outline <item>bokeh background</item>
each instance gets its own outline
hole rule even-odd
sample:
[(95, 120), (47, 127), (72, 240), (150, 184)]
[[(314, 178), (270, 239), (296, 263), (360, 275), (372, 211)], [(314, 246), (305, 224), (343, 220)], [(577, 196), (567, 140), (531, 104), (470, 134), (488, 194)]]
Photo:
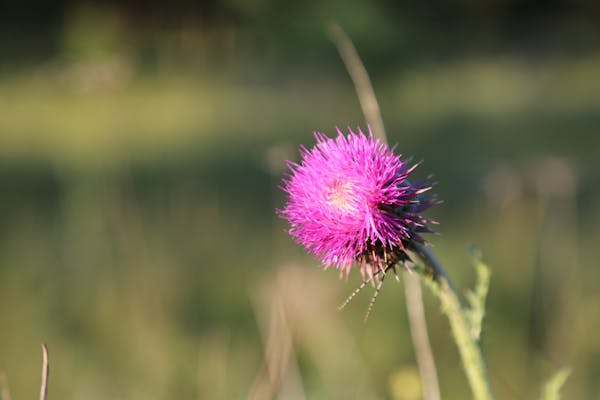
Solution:
[[(387, 281), (367, 325), (361, 321), (373, 290), (367, 289), (341, 313), (335, 308), (359, 283), (358, 275), (341, 281), (335, 271), (325, 271), (284, 233), (285, 225), (273, 212), (285, 200), (278, 187), (287, 159), (297, 159), (298, 144), (313, 145), (313, 129), (333, 135), (335, 127), (365, 125), (353, 86), (325, 27), (336, 20), (353, 39), (373, 80), (390, 139), (402, 153), (424, 161), (416, 175), (435, 174), (437, 194), (445, 203), (428, 213), (441, 223), (431, 243), (462, 291), (475, 280), (466, 248), (476, 243), (493, 271), (483, 342), (497, 398), (534, 399), (542, 381), (561, 365), (573, 368), (564, 390), (566, 399), (600, 399), (600, 272), (597, 261), (600, 256), (600, 7), (593, 1), (478, 2), (308, 1), (239, 0), (187, 2), (103, 1), (3, 1), (0, 6), (0, 389), (2, 400), (34, 398), (38, 394), (42, 341), (49, 344), (51, 363), (50, 399), (218, 399), (269, 398), (269, 382), (276, 382), (280, 399), (419, 399), (419, 387), (407, 323), (402, 285)], [(446, 320), (431, 295), (425, 292), (427, 315), (444, 399), (469, 399), (469, 391)]]

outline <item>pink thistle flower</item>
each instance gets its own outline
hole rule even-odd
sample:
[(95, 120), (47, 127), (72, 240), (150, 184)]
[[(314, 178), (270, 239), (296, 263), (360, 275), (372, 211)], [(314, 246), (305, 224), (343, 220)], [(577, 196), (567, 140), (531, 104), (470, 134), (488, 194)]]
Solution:
[(319, 258), (325, 267), (334, 266), (347, 275), (354, 264), (358, 264), (363, 277), (367, 274), (371, 277), (410, 260), (406, 252), (412, 242), (424, 242), (420, 232), (430, 232), (426, 225), (429, 221), (419, 213), (435, 203), (422, 194), (432, 187), (422, 183), (410, 183), (407, 178), (417, 165), (410, 166), (398, 156), (386, 144), (374, 139), (370, 129), (368, 137), (359, 129), (357, 134), (350, 130), (346, 136), (337, 128), (338, 135), (334, 140), (319, 132), (314, 133), (317, 143), (311, 150), (301, 146), (301, 163), (288, 162), (290, 173), (283, 181), (282, 189), (288, 194), (287, 205), (278, 213), (292, 225), (288, 232), (298, 242)]

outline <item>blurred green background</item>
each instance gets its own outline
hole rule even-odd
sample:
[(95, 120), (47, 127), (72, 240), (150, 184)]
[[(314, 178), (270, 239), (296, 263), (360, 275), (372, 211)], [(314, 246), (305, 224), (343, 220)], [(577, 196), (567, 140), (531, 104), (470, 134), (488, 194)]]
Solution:
[[(564, 392), (567, 399), (600, 399), (600, 272), (596, 265), (600, 254), (600, 7), (593, 1), (514, 2), (509, 0), (444, 2), (214, 0), (203, 2), (3, 2), (0, 6), (0, 398), (30, 399), (38, 395), (42, 342), (48, 342), (51, 362), (50, 399), (216, 399), (267, 398), (269, 380), (278, 382), (280, 399), (416, 399), (420, 397), (401, 284), (387, 281), (367, 325), (361, 322), (370, 297), (368, 288), (341, 313), (335, 308), (359, 283), (358, 275), (342, 281), (334, 271), (325, 271), (284, 233), (285, 225), (273, 212), (285, 200), (278, 187), (287, 159), (297, 159), (298, 144), (313, 145), (313, 129), (333, 135), (335, 127), (365, 125), (353, 87), (325, 28), (336, 20), (354, 40), (375, 85), (390, 139), (402, 154), (424, 161), (417, 174), (434, 174), (442, 204), (428, 213), (441, 223), (431, 242), (462, 291), (474, 284), (467, 248), (472, 242), (481, 249), (493, 272), (483, 342), (497, 398), (533, 399), (541, 382), (561, 365), (573, 368)], [(445, 318), (428, 292), (424, 292), (428, 319), (444, 399), (469, 399), (469, 391)]]

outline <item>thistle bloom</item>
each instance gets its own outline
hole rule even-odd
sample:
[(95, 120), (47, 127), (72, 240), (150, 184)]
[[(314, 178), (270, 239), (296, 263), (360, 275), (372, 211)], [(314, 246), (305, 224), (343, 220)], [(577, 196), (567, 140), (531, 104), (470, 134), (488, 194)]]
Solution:
[(402, 160), (386, 144), (374, 139), (370, 129), (367, 137), (359, 128), (357, 133), (350, 130), (347, 136), (338, 129), (338, 136), (334, 139), (318, 132), (314, 133), (317, 143), (311, 150), (301, 146), (301, 163), (289, 162), (290, 173), (283, 181), (282, 189), (288, 194), (287, 205), (278, 213), (292, 225), (288, 232), (311, 253), (317, 256), (325, 267), (334, 266), (347, 275), (354, 264), (358, 264), (364, 277), (365, 273), (371, 277), (396, 265), (410, 260), (406, 252), (412, 241), (425, 242), (419, 233), (429, 231), (426, 225), (429, 221), (419, 213), (434, 203), (422, 194), (432, 187), (423, 183), (408, 182), (408, 175), (417, 167)]

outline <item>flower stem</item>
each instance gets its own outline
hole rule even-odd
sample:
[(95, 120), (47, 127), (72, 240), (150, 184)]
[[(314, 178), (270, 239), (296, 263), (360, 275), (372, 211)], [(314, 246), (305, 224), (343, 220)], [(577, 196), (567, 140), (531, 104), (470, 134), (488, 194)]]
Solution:
[(441, 277), (445, 281), (454, 294), (460, 305), (460, 301), (457, 290), (449, 276), (440, 262), (430, 248), (420, 243), (414, 242), (411, 250), (414, 250), (419, 256), (424, 263), (431, 271), (433, 275), (433, 280), (439, 283)]
[(420, 244), (415, 244), (414, 249), (424, 263), (433, 273), (433, 279), (422, 273), (423, 280), (441, 302), (443, 311), (448, 317), (452, 332), (460, 354), (464, 368), (474, 399), (479, 400), (493, 400), (493, 396), (488, 377), (478, 337), (474, 336), (468, 316), (468, 310), (462, 306), (456, 289), (450, 280), (444, 268), (430, 249)]

